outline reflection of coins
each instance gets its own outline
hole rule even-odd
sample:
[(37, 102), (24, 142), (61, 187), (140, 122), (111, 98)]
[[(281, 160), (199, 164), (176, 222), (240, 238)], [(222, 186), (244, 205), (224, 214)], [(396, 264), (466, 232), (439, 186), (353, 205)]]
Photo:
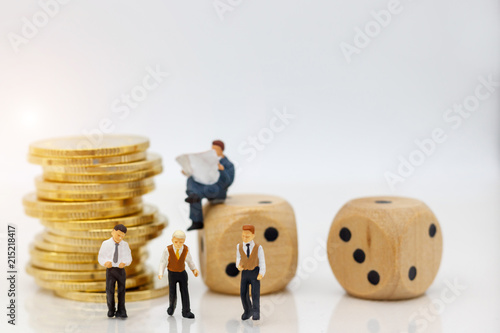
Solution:
[(123, 199), (132, 198), (146, 194), (154, 190), (154, 185), (142, 188), (123, 191), (112, 192), (92, 193), (81, 192), (77, 191), (73, 192), (59, 192), (53, 191), (37, 190), (37, 195), (41, 198), (49, 200), (72, 201), (85, 201), (100, 200)]
[[(48, 281), (40, 279), (35, 279), (36, 283), (40, 286), (47, 289), (55, 290), (78, 291), (106, 291), (106, 281), (77, 282), (53, 281)], [(127, 276), (126, 283), (126, 288), (133, 288), (149, 283), (153, 278), (154, 274), (149, 272), (143, 272), (134, 276)]]
[(152, 153), (147, 153), (147, 156), (145, 160), (130, 163), (89, 166), (43, 166), (44, 173), (50, 173), (81, 174), (95, 175), (100, 174), (106, 174), (110, 175), (133, 172), (150, 169), (156, 167), (161, 166), (161, 158), (158, 154)]
[(133, 172), (116, 174), (74, 174), (64, 173), (48, 172), (44, 172), (43, 176), (44, 180), (74, 183), (111, 183), (131, 181), (139, 180), (154, 176), (160, 174), (162, 171), (162, 167), (161, 165), (150, 169)]
[(93, 211), (90, 210), (77, 212), (57, 211), (47, 211), (25, 208), (25, 213), (30, 216), (47, 220), (71, 220), (94, 219), (98, 219), (116, 217), (135, 213), (139, 212), (143, 208), (142, 203), (135, 204), (107, 210)]
[(104, 157), (88, 158), (66, 158), (44, 157), (29, 155), (27, 160), (31, 163), (46, 166), (91, 166), (105, 164), (113, 164), (134, 162), (136, 161), (143, 160), (147, 157), (145, 152), (138, 152), (130, 154), (115, 156)]
[(124, 207), (125, 206), (142, 202), (142, 198), (138, 197), (129, 199), (121, 200), (93, 201), (95, 202), (59, 202), (47, 201), (37, 198), (36, 193), (30, 193), (23, 198), (23, 204), (26, 209), (60, 212), (78, 212), (92, 210), (107, 210)]
[[(55, 271), (43, 269), (35, 267), (30, 263), (26, 268), (26, 272), (31, 275), (35, 278), (50, 281), (54, 281), (77, 282), (106, 280), (106, 270), (86, 271), (79, 271), (75, 272), (63, 271)], [(129, 266), (125, 267), (126, 275), (133, 275), (143, 271), (145, 266), (142, 264), (137, 264), (139, 265)]]
[(133, 215), (123, 216), (110, 219), (91, 220), (71, 221), (53, 221), (41, 220), (42, 225), (52, 229), (65, 230), (74, 230), (89, 231), (93, 229), (109, 229), (108, 232), (118, 224), (122, 224), (127, 227), (142, 225), (152, 222), (157, 216), (157, 207), (148, 204), (145, 204), (142, 211)]
[(92, 144), (87, 137), (82, 136), (66, 137), (41, 140), (30, 144), (29, 151), (31, 155), (61, 157), (85, 157), (110, 156), (128, 154), (146, 150), (149, 146), (149, 141), (146, 137), (127, 135), (106, 135), (101, 138), (98, 144)]
[[(78, 271), (97, 271), (102, 270), (103, 272), (106, 268), (97, 262), (81, 263), (76, 263), (58, 262), (48, 261), (37, 258), (32, 255), (33, 260), (32, 265), (37, 268), (48, 270), (57, 271), (69, 271), (73, 272)], [(148, 254), (146, 251), (143, 255), (133, 255), (133, 260), (130, 266), (126, 267), (133, 267), (143, 263), (148, 259)]]
[(44, 181), (42, 177), (40, 176), (35, 179), (35, 183), (37, 190), (61, 192), (73, 192), (90, 193), (113, 192), (132, 190), (147, 187), (154, 185), (153, 177), (135, 181), (102, 184), (96, 183), (67, 183)]
[[(45, 244), (38, 235), (34, 243), (30, 248), (30, 253), (33, 261), (40, 260), (62, 263), (69, 263), (73, 264), (82, 263), (98, 263), (98, 252), (87, 253), (75, 252), (58, 252), (50, 250), (47, 250), (37, 246)], [(144, 246), (136, 249), (132, 250), (132, 258), (143, 256), (147, 252)]]
[[(78, 248), (82, 247), (83, 249), (88, 248), (91, 252), (92, 248), (98, 252), (102, 244), (105, 239), (93, 239), (71, 238), (63, 236), (56, 235), (49, 232), (43, 232), (41, 235), (43, 239), (47, 242), (53, 243), (59, 245), (63, 245), (69, 247)], [(127, 236), (125, 241), (128, 243), (130, 248), (134, 247), (138, 247), (143, 244), (147, 241), (157, 237), (161, 234), (164, 225), (163, 223), (159, 229), (151, 233), (143, 235), (131, 236)], [(81, 252), (76, 249), (76, 251), (71, 252)], [(86, 252), (88, 251), (81, 251)]]
[[(169, 291), (169, 287), (164, 283), (160, 286), (156, 286), (152, 283), (131, 290), (127, 290), (125, 296), (125, 301), (130, 302), (146, 300), (163, 296), (167, 295)], [(55, 293), (60, 296), (66, 298), (78, 301), (86, 302), (103, 303), (107, 301), (105, 292), (80, 292), (66, 291), (56, 290)], [(115, 298), (118, 296), (115, 292)]]
[[(52, 234), (70, 238), (91, 239), (95, 239), (104, 240), (110, 238), (110, 232), (109, 228), (104, 229), (82, 230), (72, 230), (53, 228), (49, 227), (49, 232)], [(125, 240), (128, 242), (129, 237), (132, 237), (154, 233), (163, 229), (167, 226), (167, 220), (165, 216), (160, 215), (159, 218), (151, 223), (140, 225), (142, 226), (127, 227), (127, 235)]]

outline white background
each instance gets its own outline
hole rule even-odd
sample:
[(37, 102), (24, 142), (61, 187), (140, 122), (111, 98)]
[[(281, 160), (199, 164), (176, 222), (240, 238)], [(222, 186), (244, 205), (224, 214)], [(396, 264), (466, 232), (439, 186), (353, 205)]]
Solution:
[[(4, 243), (7, 223), (16, 223), (19, 230), (18, 326), (6, 326), (11, 331), (76, 332), (99, 331), (172, 331), (175, 324), (185, 332), (297, 331), (382, 332), (439, 332), (499, 332), (500, 324), (499, 172), (499, 103), (498, 85), (482, 100), (474, 110), (458, 120), (450, 121), (450, 108), (472, 100), (482, 79), (498, 82), (499, 18), (497, 1), (401, 1), (387, 23), (348, 59), (341, 50), (341, 45), (354, 45), (358, 29), (375, 26), (373, 13), (388, 9), (390, 1), (220, 1), (228, 11), (218, 14), (213, 1), (72, 1), (52, 8), (53, 16), (27, 35), (26, 21), (43, 18), (39, 2), (21, 0), (0, 3), (0, 110), (2, 237)], [(157, 191), (144, 197), (170, 218), (170, 225), (161, 238), (150, 243), (150, 264), (156, 269), (162, 249), (175, 229), (188, 227), (187, 206), (183, 202), (185, 180), (174, 160), (178, 154), (208, 149), (213, 138), (225, 140), (227, 156), (239, 165), (232, 193), (256, 192), (281, 195), (295, 207), (299, 236), (299, 268), (302, 272), (300, 288), (286, 291), (284, 304), (262, 297), (274, 306), (256, 328), (240, 322), (240, 305), (238, 297), (222, 297), (208, 292), (200, 279), (190, 278), (192, 306), (197, 318), (191, 326), (187, 320), (166, 319), (166, 298), (128, 305), (130, 319), (124, 322), (106, 320), (104, 307), (58, 299), (38, 288), (22, 269), (29, 260), (28, 247), (35, 233), (42, 229), (37, 220), (24, 216), (20, 198), (34, 189), (33, 179), (42, 170), (26, 162), (29, 143), (42, 138), (89, 133), (98, 140), (104, 121), (113, 133), (131, 133), (149, 136), (152, 150), (163, 155), (165, 172), (157, 178)], [(442, 267), (425, 297), (405, 302), (373, 303), (347, 297), (322, 256), (313, 267), (304, 267), (327, 234), (332, 218), (345, 202), (356, 197), (383, 194), (412, 196), (427, 202), (439, 219), (445, 236)], [(137, 104), (126, 110), (120, 98), (139, 90), (150, 70), (169, 74)], [(416, 142), (427, 142), (436, 128), (447, 138), (423, 155)], [(386, 179), (387, 172), (396, 174), (411, 157), (418, 163), (391, 186)], [(442, 294), (451, 295), (447, 282), (465, 286), (450, 303), (441, 302)], [(3, 277), (1, 293), (5, 303), (7, 286)], [(188, 243), (196, 248), (195, 235), (188, 234)], [(25, 38), (21, 44), (12, 43), (13, 38)], [(285, 122), (276, 115), (290, 114)]]

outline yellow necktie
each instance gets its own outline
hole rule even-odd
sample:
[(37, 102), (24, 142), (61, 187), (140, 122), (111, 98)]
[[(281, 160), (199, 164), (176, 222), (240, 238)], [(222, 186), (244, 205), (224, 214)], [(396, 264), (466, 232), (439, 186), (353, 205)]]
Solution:
[(177, 258), (178, 260), (180, 256), (179, 253), (179, 249), (176, 249), (176, 253), (175, 253)]

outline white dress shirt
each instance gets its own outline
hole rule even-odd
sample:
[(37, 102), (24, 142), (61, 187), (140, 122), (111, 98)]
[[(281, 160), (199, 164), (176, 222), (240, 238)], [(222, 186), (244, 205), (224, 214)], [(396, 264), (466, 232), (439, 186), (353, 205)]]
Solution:
[(118, 259), (116, 264), (113, 260), (115, 249), (115, 240), (111, 237), (110, 239), (103, 241), (98, 256), (98, 261), (100, 265), (104, 266), (105, 263), (109, 261), (112, 263), (112, 267), (119, 267), (119, 263), (125, 263), (125, 266), (129, 266), (132, 261), (132, 257), (130, 248), (127, 242), (123, 240), (119, 242), (118, 249)]
[[(157, 275), (162, 275), (163, 277), (164, 272), (168, 265), (169, 260), (169, 256), (168, 245), (164, 250), (160, 261), (159, 270), (159, 274)], [(185, 262), (189, 267), (192, 271), (196, 269), (196, 267), (192, 258), (190, 254), (189, 249), (186, 255)], [(179, 257), (180, 257), (184, 249), (184, 245), (179, 251)], [(174, 253), (175, 253), (177, 249), (173, 245), (173, 249)]]
[[(265, 275), (266, 271), (266, 265), (265, 260), (264, 251), (261, 245), (260, 244), (258, 249), (259, 269), (259, 273), (263, 276)], [(241, 259), (239, 249), (239, 244), (237, 244), (236, 257), (236, 266), (238, 267)], [(250, 244), (250, 254), (251, 254), (256, 243), (252, 240), (249, 244)], [(243, 252), (246, 253), (247, 246), (245, 245), (249, 243), (247, 243), (243, 242)]]

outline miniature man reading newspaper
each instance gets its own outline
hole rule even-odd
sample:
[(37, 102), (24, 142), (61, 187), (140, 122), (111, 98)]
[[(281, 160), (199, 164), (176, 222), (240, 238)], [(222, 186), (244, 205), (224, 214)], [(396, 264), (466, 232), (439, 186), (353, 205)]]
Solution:
[(212, 141), (212, 149), (206, 152), (191, 154), (185, 154), (177, 157), (176, 160), (183, 168), (182, 173), (188, 177), (186, 189), (187, 198), (184, 200), (190, 204), (190, 217), (192, 224), (187, 230), (203, 229), (202, 199), (206, 198), (213, 204), (222, 203), (226, 199), (228, 187), (233, 183), (235, 174), (234, 166), (223, 153), (225, 147), (223, 142), (219, 140)]

